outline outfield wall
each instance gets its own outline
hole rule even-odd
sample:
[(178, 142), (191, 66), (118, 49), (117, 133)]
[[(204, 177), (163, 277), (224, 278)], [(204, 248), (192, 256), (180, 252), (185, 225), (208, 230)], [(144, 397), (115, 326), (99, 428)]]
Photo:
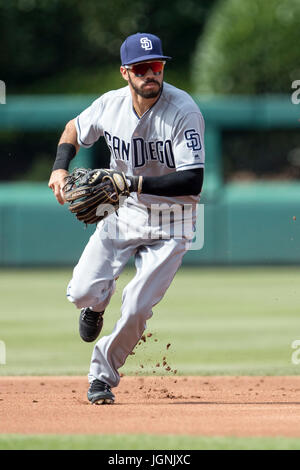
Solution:
[[(295, 264), (300, 263), (300, 185), (287, 185), (271, 183), (262, 183), (248, 186), (226, 185), (215, 200), (206, 200), (203, 196), (204, 212), (204, 249), (189, 251), (184, 259), (184, 264), (250, 264), (256, 263)], [(0, 262), (2, 266), (51, 265), (71, 265), (75, 263), (94, 229), (94, 226), (86, 227), (77, 221), (67, 208), (58, 204), (47, 184), (1, 184), (0, 189)]]
[[(225, 128), (290, 128), (298, 126), (298, 107), (291, 105), (289, 97), (270, 97), (266, 99), (240, 98), (206, 100), (195, 98), (201, 106), (206, 122), (206, 152), (207, 160), (202, 202), (204, 206), (204, 249), (188, 251), (183, 264), (225, 264), (300, 264), (300, 240), (299, 236), (300, 218), (299, 208), (300, 194), (300, 183), (265, 182), (240, 184), (224, 184), (222, 173), (221, 150), (221, 131)], [(95, 227), (84, 228), (68, 211), (67, 207), (58, 205), (51, 191), (45, 183), (0, 183), (0, 266), (55, 265), (74, 265)], [(1, 107), (0, 130), (15, 129), (39, 130), (56, 129), (60, 133), (66, 121), (73, 117), (91, 102), (92, 97), (11, 97), (5, 106)], [(92, 166), (93, 158), (92, 150), (81, 149), (76, 159), (76, 166)]]

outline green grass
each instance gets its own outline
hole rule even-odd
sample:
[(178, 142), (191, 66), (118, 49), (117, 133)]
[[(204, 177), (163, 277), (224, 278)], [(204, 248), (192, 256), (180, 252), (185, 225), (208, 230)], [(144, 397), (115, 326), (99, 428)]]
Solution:
[(168, 435), (157, 436), (153, 435), (123, 435), (64, 435), (60, 436), (54, 435), (31, 435), (27, 436), (15, 435), (0, 435), (0, 450), (112, 450), (300, 450), (300, 439), (292, 438), (247, 438), (225, 437), (199, 437)]
[[(300, 269), (295, 267), (283, 268), (181, 268), (162, 302), (154, 308), (154, 316), (148, 321), (147, 330), (154, 335), (139, 346), (134, 356), (130, 356), (122, 370), (126, 374), (151, 374), (155, 363), (166, 353), (166, 343), (172, 343), (167, 353), (169, 365), (178, 369), (178, 374), (210, 375), (214, 374), (253, 375), (295, 375), (299, 373), (300, 365), (293, 365), (291, 361), (293, 340), (300, 339), (299, 299)], [(93, 345), (82, 342), (78, 335), (78, 311), (65, 298), (66, 287), (72, 273), (72, 269), (40, 269), (16, 270), (0, 270), (0, 292), (1, 304), (0, 339), (6, 343), (7, 364), (0, 366), (0, 375), (83, 375), (87, 374)], [(300, 449), (300, 440), (283, 438), (252, 438), (136, 435), (70, 436), (41, 435), (37, 436), (0, 435), (0, 449), (142, 449), (192, 449)], [(122, 290), (134, 274), (133, 269), (127, 269), (117, 282), (117, 290), (105, 314), (104, 334), (109, 334), (120, 315)], [(143, 372), (139, 366), (142, 362), (145, 366)]]
[[(168, 352), (168, 363), (181, 374), (206, 375), (218, 374), (247, 375), (294, 375), (299, 373), (300, 367), (291, 363), (292, 342), (300, 337), (299, 301), (300, 269), (295, 267), (283, 268), (180, 268), (164, 299), (154, 309), (154, 315), (148, 322), (146, 330), (154, 335), (136, 349), (136, 356), (130, 356), (122, 370), (125, 374), (151, 374), (155, 363), (165, 354), (167, 342), (172, 344)], [(65, 297), (66, 286), (72, 273), (72, 269), (30, 270), (0, 270), (0, 290), (1, 306), (0, 339), (6, 344), (6, 365), (0, 365), (0, 375), (63, 375), (87, 374), (93, 345), (82, 342), (78, 335), (78, 311)], [(116, 293), (106, 311), (103, 334), (109, 334), (120, 315), (121, 297), (123, 288), (135, 273), (128, 268), (118, 280)], [(143, 373), (139, 366), (142, 362), (144, 366)]]

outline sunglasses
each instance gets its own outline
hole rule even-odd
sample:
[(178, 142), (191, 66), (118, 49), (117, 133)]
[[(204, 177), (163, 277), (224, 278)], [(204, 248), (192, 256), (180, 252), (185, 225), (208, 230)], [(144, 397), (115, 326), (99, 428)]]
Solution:
[(154, 75), (159, 75), (162, 71), (166, 62), (167, 61), (156, 61), (154, 62), (147, 62), (136, 64), (135, 64), (128, 66), (126, 64), (125, 68), (132, 71), (135, 75), (135, 76), (140, 77), (144, 76), (147, 72), (150, 67)]

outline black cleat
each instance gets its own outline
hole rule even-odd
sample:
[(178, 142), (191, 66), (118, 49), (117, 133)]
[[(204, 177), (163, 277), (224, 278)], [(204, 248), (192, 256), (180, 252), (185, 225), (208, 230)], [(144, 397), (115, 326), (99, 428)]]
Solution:
[(107, 384), (97, 379), (95, 379), (90, 385), (90, 387), (87, 393), (88, 400), (93, 404), (99, 405), (104, 404), (113, 404), (114, 402), (115, 397), (111, 391), (111, 387)]
[(95, 340), (99, 335), (102, 329), (103, 323), (103, 312), (95, 312), (90, 309), (89, 307), (82, 309), (80, 314), (79, 321), (79, 334), (83, 341), (87, 342), (91, 342)]

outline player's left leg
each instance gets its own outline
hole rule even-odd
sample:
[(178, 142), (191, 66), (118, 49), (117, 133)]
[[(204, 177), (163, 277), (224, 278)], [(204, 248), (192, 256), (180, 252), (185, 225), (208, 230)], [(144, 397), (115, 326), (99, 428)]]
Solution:
[(153, 241), (139, 248), (135, 256), (136, 274), (124, 290), (122, 301), (122, 315), (111, 334), (100, 339), (95, 345), (91, 362), (89, 378), (90, 382), (96, 379), (105, 382), (111, 387), (116, 387), (119, 383), (120, 377), (118, 371), (134, 348), (140, 339), (146, 327), (146, 322), (152, 315), (152, 309), (162, 298), (169, 286), (182, 262), (182, 258), (186, 251), (186, 240), (171, 239)]

